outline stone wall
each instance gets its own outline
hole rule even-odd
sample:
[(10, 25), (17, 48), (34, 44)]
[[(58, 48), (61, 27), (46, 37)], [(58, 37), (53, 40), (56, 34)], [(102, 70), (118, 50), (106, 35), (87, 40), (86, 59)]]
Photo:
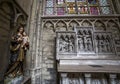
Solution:
[(9, 53), (9, 46), (8, 48), (9, 44), (10, 37), (9, 39), (10, 33), (10, 24), (11, 24), (10, 20), (12, 20), (10, 15), (14, 12), (13, 11), (12, 8), (9, 8), (9, 5), (5, 3), (1, 5), (0, 14), (0, 58), (2, 58), (1, 63), (0, 61), (0, 66), (4, 68), (0, 68), (0, 80), (2, 80), (2, 78), (6, 69), (8, 62), (8, 61), (9, 55), (8, 57)]
[(28, 16), (30, 13), (30, 9), (31, 7), (29, 6), (32, 6), (32, 0), (15, 0), (17, 3), (21, 8), (21, 9), (25, 11)]

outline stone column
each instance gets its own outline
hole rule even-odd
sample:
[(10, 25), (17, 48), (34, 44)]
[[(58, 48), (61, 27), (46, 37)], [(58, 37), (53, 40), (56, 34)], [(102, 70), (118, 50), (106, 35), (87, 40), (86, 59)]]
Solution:
[(116, 74), (111, 74), (109, 75), (110, 79), (109, 80), (110, 84), (116, 84)]
[(104, 77), (102, 77), (102, 82), (103, 84), (107, 84), (107, 79)]
[(85, 74), (85, 81), (86, 83), (84, 84), (91, 84), (91, 74)]
[(80, 84), (84, 84), (84, 80), (82, 76), (78, 78), (80, 79), (79, 80)]
[(61, 73), (61, 79), (60, 84), (68, 84), (67, 73)]

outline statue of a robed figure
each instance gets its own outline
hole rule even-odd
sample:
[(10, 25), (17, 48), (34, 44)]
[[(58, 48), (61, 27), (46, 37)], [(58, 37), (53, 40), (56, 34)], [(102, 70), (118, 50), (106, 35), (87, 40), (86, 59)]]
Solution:
[(23, 75), (23, 64), (26, 53), (26, 52), (29, 48), (29, 39), (25, 31), (24, 30), (23, 26), (20, 26), (17, 30), (15, 34), (14, 35), (13, 34), (11, 38), (10, 53), (10, 60), (8, 68), (6, 73), (5, 76), (12, 77), (13, 78), (17, 76)]

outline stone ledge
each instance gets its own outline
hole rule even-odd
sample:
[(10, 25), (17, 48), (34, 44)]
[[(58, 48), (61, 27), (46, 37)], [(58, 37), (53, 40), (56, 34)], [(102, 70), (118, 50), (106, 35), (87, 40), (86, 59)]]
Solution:
[(55, 15), (49, 16), (43, 16), (40, 18), (45, 19), (52, 19), (63, 18), (61, 19), (66, 18), (119, 18), (120, 16), (120, 14), (112, 14), (110, 15), (67, 15), (59, 16)]

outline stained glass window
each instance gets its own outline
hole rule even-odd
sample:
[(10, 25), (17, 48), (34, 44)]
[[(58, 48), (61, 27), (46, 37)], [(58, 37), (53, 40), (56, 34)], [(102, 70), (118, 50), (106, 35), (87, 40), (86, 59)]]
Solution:
[(92, 5), (96, 5), (98, 1), (96, 0), (88, 0), (88, 3)]
[(78, 0), (76, 1), (84, 2), (87, 0)]
[(46, 0), (45, 7), (45, 13), (43, 14), (48, 15), (59, 15), (74, 14), (79, 14), (77, 15), (81, 14), (94, 15), (109, 14), (111, 13), (110, 3), (108, 1), (110, 0)]
[(63, 4), (64, 2), (64, 0), (58, 0), (57, 3), (59, 4)]
[(90, 7), (90, 14), (93, 15), (98, 15), (98, 7)]
[(108, 0), (99, 0), (100, 7), (101, 11), (101, 14), (110, 14), (110, 7), (108, 2), (106, 1)]
[(67, 10), (68, 8), (68, 14), (75, 14), (76, 12), (76, 8), (74, 3), (68, 3)]
[(88, 14), (88, 9), (86, 0), (77, 0), (77, 5), (79, 14)]
[(88, 7), (82, 6), (81, 5), (78, 9), (80, 14), (88, 14)]
[(104, 6), (108, 5), (108, 4), (107, 0), (99, 0), (99, 2), (100, 6)]
[(104, 14), (110, 14), (110, 10), (109, 7), (101, 7), (101, 12)]
[(57, 15), (64, 15), (65, 10), (64, 9), (63, 7), (59, 7), (58, 9), (57, 7)]
[(45, 14), (48, 15), (53, 15), (54, 13), (54, 0), (46, 0), (46, 5)]

